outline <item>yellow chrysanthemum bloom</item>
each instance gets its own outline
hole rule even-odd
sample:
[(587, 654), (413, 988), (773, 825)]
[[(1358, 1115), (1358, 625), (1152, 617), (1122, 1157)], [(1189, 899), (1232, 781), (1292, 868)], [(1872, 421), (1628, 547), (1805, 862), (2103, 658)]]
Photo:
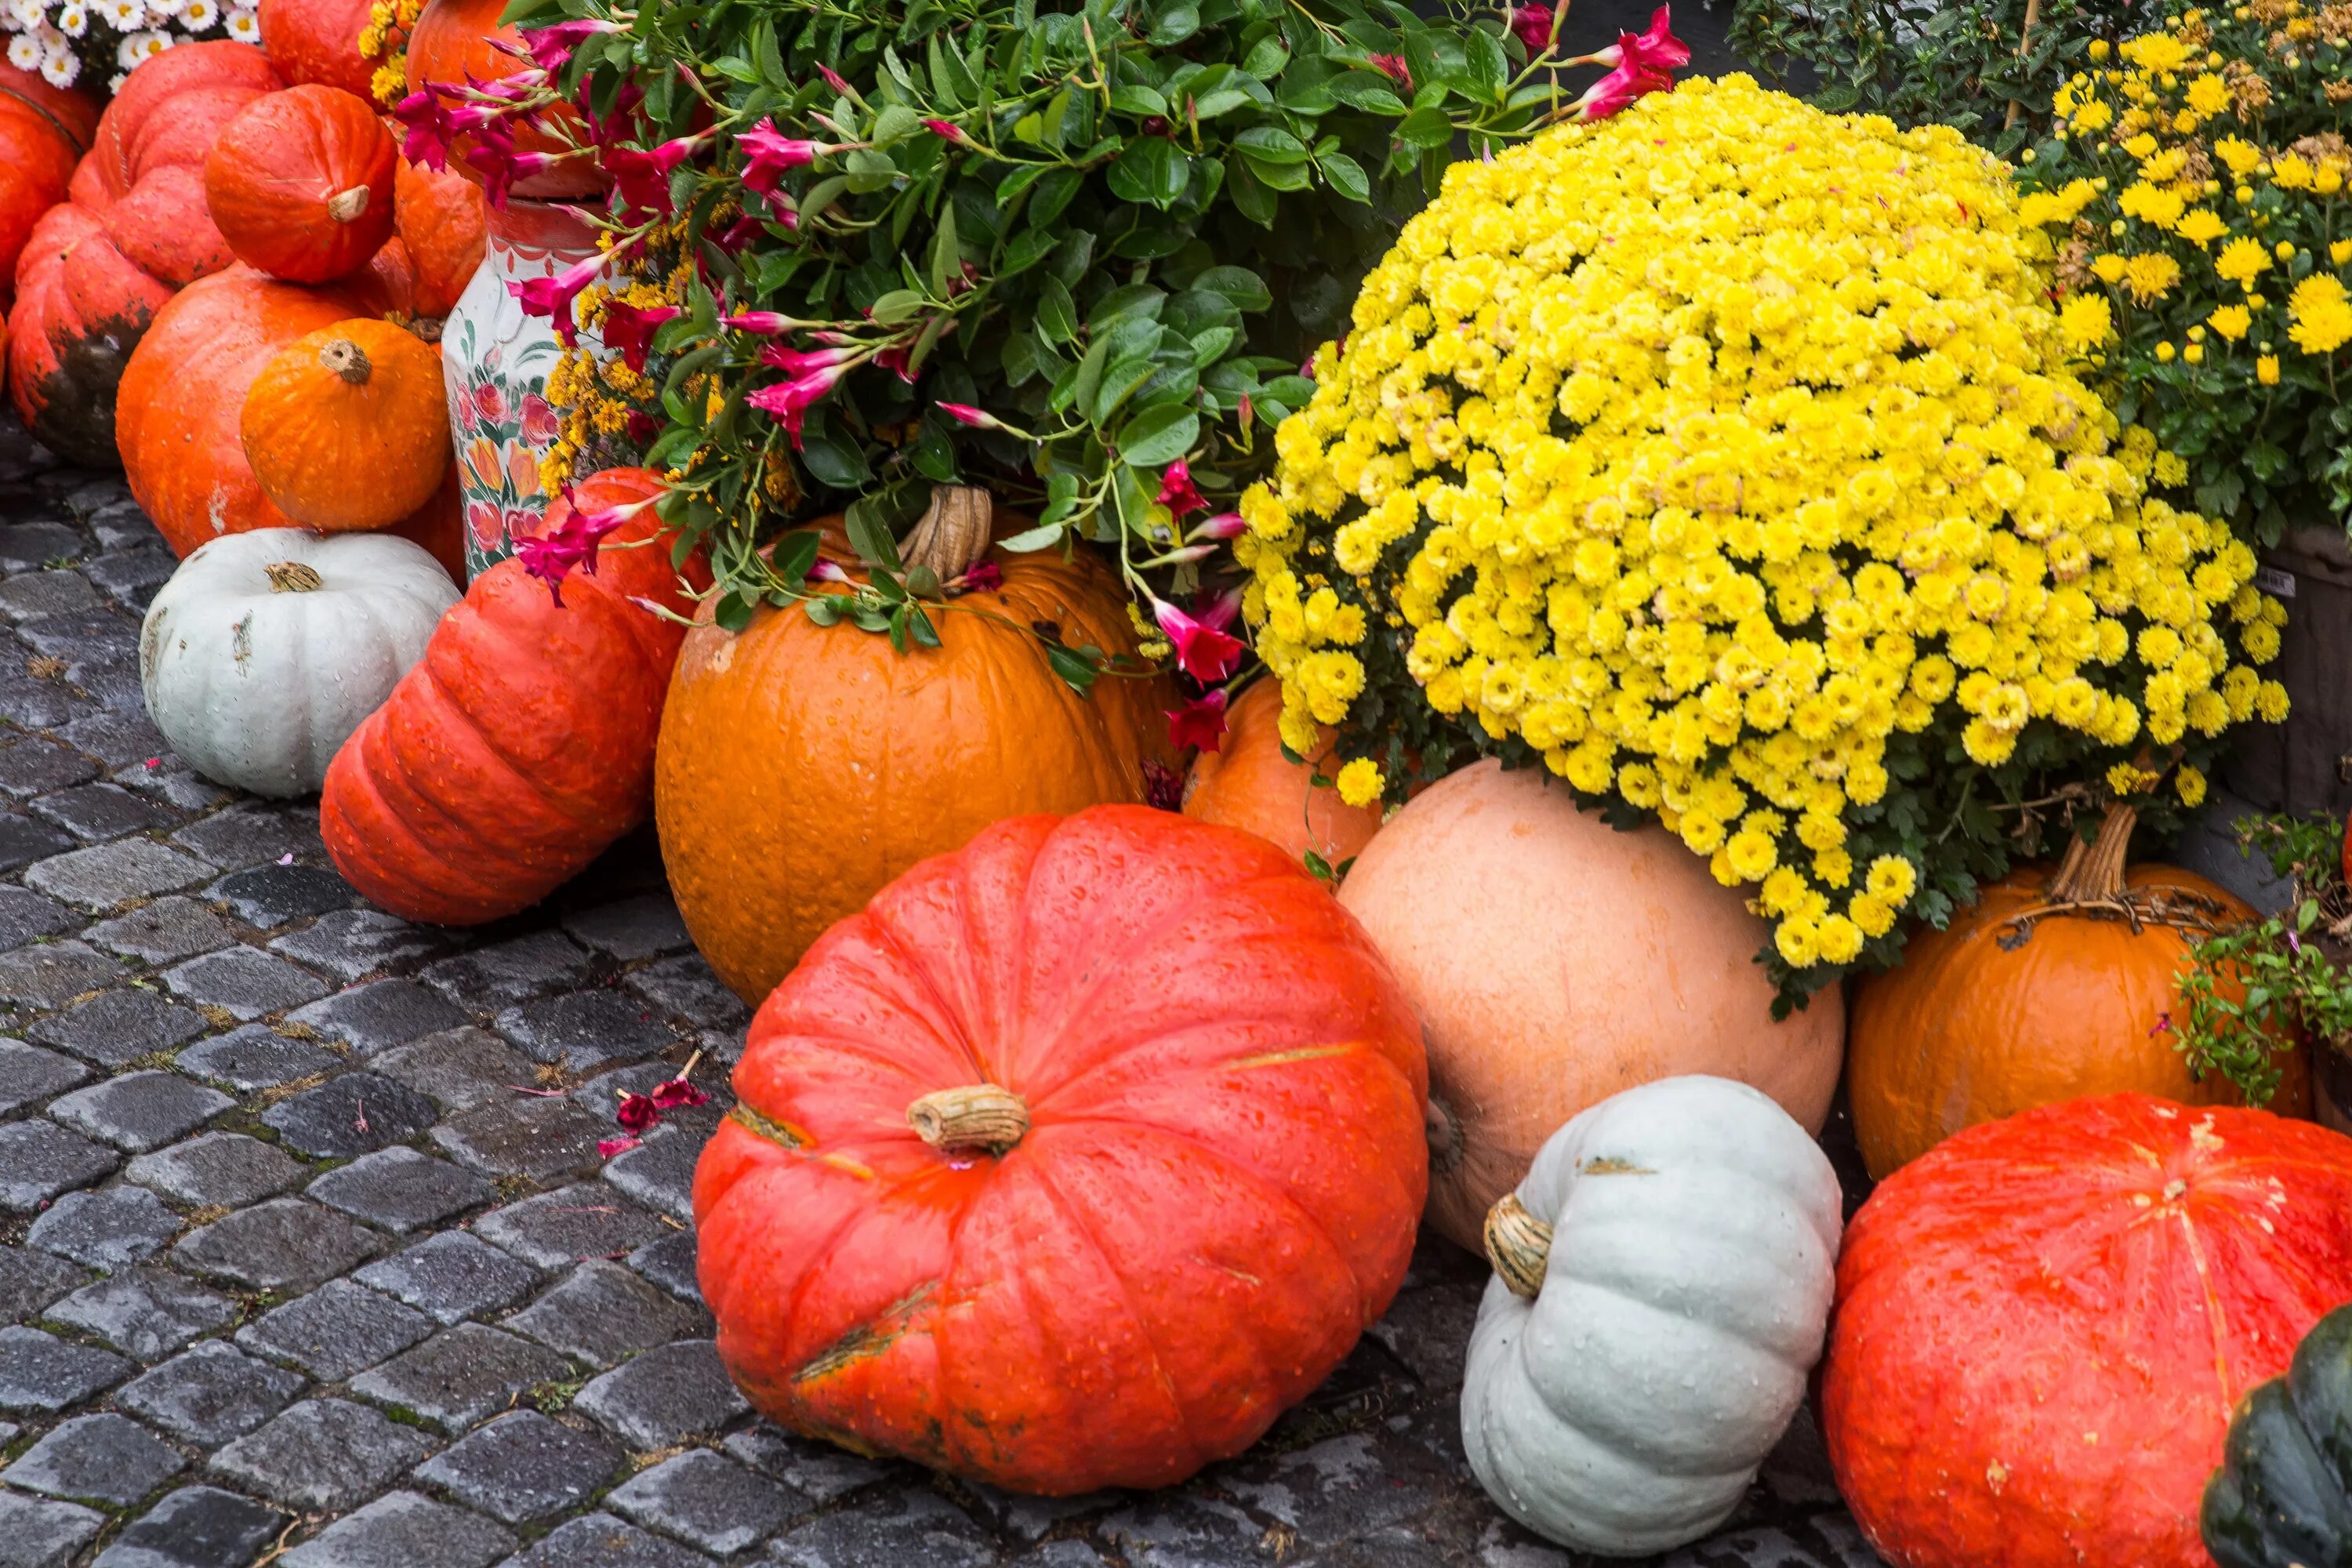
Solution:
[(2314, 273), (2297, 284), (2289, 299), (2290, 336), (2299, 348), (2313, 353), (2328, 353), (2352, 339), (2352, 300), (2348, 300), (2345, 285), (2332, 274)]
[(2223, 246), (2215, 261), (2215, 271), (2225, 279), (2245, 288), (2271, 265), (2270, 257), (2259, 241), (2240, 236)]

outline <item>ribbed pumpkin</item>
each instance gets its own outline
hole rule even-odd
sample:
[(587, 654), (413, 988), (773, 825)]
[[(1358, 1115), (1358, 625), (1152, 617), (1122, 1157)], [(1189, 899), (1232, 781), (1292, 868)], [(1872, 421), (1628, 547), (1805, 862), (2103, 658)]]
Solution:
[(398, 237), (407, 251), (414, 285), (414, 312), (420, 317), (444, 317), (449, 314), (486, 254), (487, 205), (481, 187), (457, 174), (434, 171), (402, 160), (395, 172), (395, 218)]
[(1282, 705), (1278, 683), (1262, 679), (1248, 688), (1226, 710), (1227, 729), (1218, 750), (1199, 754), (1185, 783), (1182, 812), (1199, 820), (1234, 826), (1257, 834), (1298, 858), (1311, 851), (1335, 868), (1356, 857), (1381, 825), (1381, 808), (1347, 805), (1331, 784), (1314, 785), (1315, 774), (1336, 775), (1338, 764), (1328, 729), (1319, 731), (1321, 746), (1315, 757), (1298, 763), (1286, 759), (1277, 728)]
[[(2195, 873), (2162, 865), (2123, 865), (2135, 818), (2121, 807), (2104, 823), (2095, 845), (2075, 839), (2058, 871), (2029, 867), (1983, 889), (1976, 904), (1955, 912), (1946, 931), (1921, 930), (1911, 938), (1898, 968), (1861, 980), (1853, 1000), (1847, 1084), (1860, 1147), (1872, 1174), (1882, 1178), (1960, 1129), (2038, 1106), (2089, 1095), (2137, 1090), (2190, 1104), (2236, 1103), (2235, 1090), (2221, 1077), (2192, 1079), (2171, 1026), (2178, 979), (2192, 967), (2189, 951), (2210, 931), (2253, 918), (2251, 908)], [(2275, 1109), (2301, 1110), (2307, 1100), (2307, 1052), (2280, 1058), (2285, 1077)]]
[[(650, 507), (609, 535), (593, 574), (576, 570), (562, 584), (562, 604), (515, 559), (478, 576), (436, 632), (423, 658), (335, 756), (320, 802), (320, 832), (338, 869), (372, 901), (405, 919), (445, 924), (478, 924), (526, 909), (575, 874), (648, 813), (656, 731), (682, 629), (630, 602), (646, 597), (682, 614), (692, 606), (678, 590), (667, 537), (646, 548), (619, 548), (662, 532)], [(657, 495), (657, 478), (634, 468), (597, 473), (574, 488), (580, 505), (593, 510)], [(541, 526), (555, 530), (572, 515), (570, 504), (558, 500)], [(709, 581), (698, 559), (687, 568), (698, 587)]]
[(222, 130), (205, 163), (205, 184), (213, 217), (238, 259), (274, 278), (313, 284), (336, 280), (362, 268), (394, 230), (397, 151), (373, 106), (341, 89), (309, 83), (265, 96), (247, 106)]
[(406, 329), (386, 321), (353, 319), (311, 332), (277, 353), (257, 375), (244, 401), (241, 418), (242, 447), (265, 495), (298, 523), (324, 531), (382, 529), (415, 511), (439, 487), (452, 453), (440, 356)]
[(117, 393), (129, 356), (173, 289), (137, 268), (115, 249), (98, 214), (78, 202), (52, 206), (36, 226), (19, 259), (16, 273), (17, 297), (9, 320), (8, 383), (12, 402), (29, 429), (60, 455), (79, 465), (112, 467), (117, 462), (115, 420)]
[(989, 826), (956, 853), (922, 861), (826, 933), (757, 1014), (733, 1081), (740, 1103), (702, 1152), (693, 1191), (701, 1290), (718, 1321), (718, 1353), (755, 1405), (793, 1430), (1023, 1491), (1058, 1494), (1171, 1484), (1255, 1441), (1285, 1407), (1310, 1393), (1385, 1309), (1405, 1274), (1425, 1184), (1422, 1055), (1412, 1015), (1364, 934), (1316, 880), (1262, 839), (1142, 806), (1101, 806), (1065, 818), (1022, 816)]
[[(520, 58), (494, 46), (502, 44), (520, 50), (522, 37), (517, 26), (500, 23), (505, 0), (429, 0), (409, 33), (405, 52), (409, 91), (415, 92), (429, 84), (487, 85), (530, 67), (526, 51)], [(513, 182), (511, 195), (533, 198), (571, 197), (602, 192), (609, 184), (593, 158), (572, 158)], [(513, 148), (519, 153), (561, 154), (571, 145), (536, 126), (517, 122), (512, 127)], [(471, 132), (451, 137), (450, 169), (478, 178), (464, 158), (480, 143)], [(565, 125), (586, 143), (586, 129), (567, 108), (550, 111), (549, 123)]]
[(338, 89), (363, 99), (370, 99), (375, 66), (359, 53), (358, 39), (370, 20), (370, 0), (260, 0), (258, 11), (262, 47), (278, 73), (289, 84), (315, 83)]
[(65, 199), (75, 165), (94, 140), (99, 110), (82, 94), (52, 86), (35, 74), (0, 63), (0, 310), (9, 304), (17, 259), (41, 215)]
[(1822, 1432), (1840, 1489), (1870, 1542), (1895, 1568), (2210, 1568), (2198, 1532), (2200, 1492), (2221, 1455), (2231, 1408), (2252, 1386), (2284, 1369), (2299, 1339), (2352, 1291), (2352, 1139), (2264, 1111), (2188, 1107), (2140, 1094), (2068, 1101), (1958, 1132), (1880, 1184), (1847, 1230), (1820, 1405)]
[(1667, 1077), (1701, 1073), (1746, 1082), (1768, 1094), (1811, 1132), (1819, 1133), (1838, 1079), (1844, 1030), (1839, 993), (1826, 990), (1781, 1024), (1770, 1019), (1773, 988), (1754, 959), (1768, 939), (1765, 925), (1678, 840), (1660, 827), (1618, 833), (1538, 768), (1506, 772), (1488, 760), (1439, 780), (1401, 809), (1362, 851), (1339, 894), (1388, 958), (1423, 1021), (1431, 1066), (1432, 1226), (1462, 1246), (1477, 1251), (1488, 1209), (1521, 1181), (1546, 1139), (1577, 1113), (1623, 1089)]
[[(1091, 555), (995, 552), (1003, 585), (961, 601), (989, 616), (950, 609), (932, 616), (942, 646), (896, 652), (886, 638), (847, 626), (818, 626), (800, 610), (760, 609), (740, 634), (698, 625), (679, 654), (659, 747), (656, 809), (672, 890), (696, 943), (724, 982), (749, 1002), (763, 998), (820, 933), (920, 858), (956, 848), (982, 826), (1005, 816), (1146, 799), (1143, 760), (1166, 758), (1162, 710), (1175, 704), (1163, 680), (1104, 677), (1083, 697), (1055, 676), (1031, 626), (1045, 623), (1069, 645), (1132, 651), (1126, 596), (1113, 574)], [(999, 537), (1020, 524), (996, 513)]]

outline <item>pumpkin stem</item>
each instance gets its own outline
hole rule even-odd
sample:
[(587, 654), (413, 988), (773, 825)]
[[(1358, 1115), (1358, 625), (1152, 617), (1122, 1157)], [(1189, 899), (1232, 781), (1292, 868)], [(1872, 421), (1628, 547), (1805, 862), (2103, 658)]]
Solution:
[(978, 1084), (939, 1090), (917, 1100), (908, 1110), (907, 1121), (923, 1141), (946, 1153), (980, 1152), (1001, 1154), (1018, 1143), (1031, 1127), (1027, 1107), (1019, 1095), (994, 1084)]
[(2094, 841), (2086, 842), (2078, 836), (2072, 840), (2056, 873), (2047, 885), (2046, 894), (2053, 904), (2105, 903), (2119, 899), (2126, 888), (2125, 864), (2129, 841), (2137, 821), (2136, 810), (2119, 800), (2110, 805)]
[(934, 485), (929, 508), (915, 524), (899, 549), (902, 562), (907, 567), (928, 566), (943, 584), (960, 577), (984, 555), (989, 545), (992, 518), (992, 499), (986, 489), (972, 486)]
[(370, 205), (372, 193), (368, 186), (361, 185), (342, 191), (331, 197), (327, 205), (328, 214), (333, 221), (342, 224), (352, 223), (365, 214)]
[(284, 561), (267, 565), (264, 570), (273, 593), (306, 593), (315, 591), (322, 586), (322, 579), (315, 569), (302, 562)]
[(362, 349), (350, 339), (337, 338), (320, 347), (318, 363), (351, 385), (365, 385), (372, 374), (372, 364)]
[(1504, 1196), (1488, 1212), (1483, 1230), (1484, 1248), (1496, 1273), (1515, 1294), (1531, 1300), (1538, 1296), (1545, 1279), (1554, 1227), (1532, 1215), (1514, 1192)]

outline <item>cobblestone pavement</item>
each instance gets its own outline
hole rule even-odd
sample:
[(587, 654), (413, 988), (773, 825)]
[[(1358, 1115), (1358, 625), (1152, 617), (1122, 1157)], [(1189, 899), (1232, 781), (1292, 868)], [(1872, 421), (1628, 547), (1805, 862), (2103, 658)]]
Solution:
[[(478, 932), (419, 929), (367, 907), (329, 866), (310, 804), (262, 804), (209, 786), (173, 758), (143, 716), (135, 657), (139, 614), (174, 563), (116, 477), (53, 469), (12, 421), (0, 427), (0, 1568), (240, 1568), (275, 1556), (287, 1568), (703, 1568), (720, 1561), (792, 1568), (1181, 1568), (1195, 1564), (1561, 1568), (1572, 1560), (1502, 1521), (1468, 1478), (1455, 1426), (1461, 1363), (1484, 1268), (1431, 1243), (1392, 1311), (1329, 1384), (1251, 1453), (1167, 1494), (1034, 1501), (796, 1440), (751, 1415), (719, 1370), (694, 1282), (688, 1189), (697, 1152), (728, 1102), (716, 1070), (700, 1075), (715, 1098), (614, 1160), (598, 1159), (617, 1092), (670, 1076), (695, 1049), (731, 1061), (747, 1016), (689, 948), (647, 837), (631, 839), (543, 910)], [(1874, 1563), (1829, 1484), (1810, 1425), (1801, 1425), (1732, 1531), (1670, 1560), (1678, 1568), (1861, 1568)]]

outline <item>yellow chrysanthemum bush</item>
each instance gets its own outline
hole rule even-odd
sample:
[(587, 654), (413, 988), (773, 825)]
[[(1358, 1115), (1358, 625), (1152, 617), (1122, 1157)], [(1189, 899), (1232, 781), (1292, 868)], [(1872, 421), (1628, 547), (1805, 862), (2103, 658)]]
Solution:
[(2074, 376), (2003, 167), (1944, 127), (1902, 133), (1883, 119), (1832, 117), (1739, 77), (1687, 83), (1601, 124), (1564, 126), (1487, 162), (1460, 163), (1364, 285), (1346, 343), (1320, 352), (1313, 399), (1278, 428), (1278, 472), (1243, 500), (1247, 619), (1283, 691), (1286, 743), (1308, 754), (1317, 723), (1339, 729), (1343, 794), (1393, 798), (1475, 750), (1550, 769), (1591, 805), (1662, 822), (1773, 922), (1765, 959), (1791, 1001), (1857, 965), (1891, 963), (1907, 914), (1938, 921), (2077, 805), (2120, 786), (2155, 822), (2203, 796), (2203, 769), (2227, 725), (2284, 701), (2249, 665), (2275, 647), (2278, 607), (2250, 586), (2255, 557), (2225, 529), (2146, 493), (2157, 449)]

